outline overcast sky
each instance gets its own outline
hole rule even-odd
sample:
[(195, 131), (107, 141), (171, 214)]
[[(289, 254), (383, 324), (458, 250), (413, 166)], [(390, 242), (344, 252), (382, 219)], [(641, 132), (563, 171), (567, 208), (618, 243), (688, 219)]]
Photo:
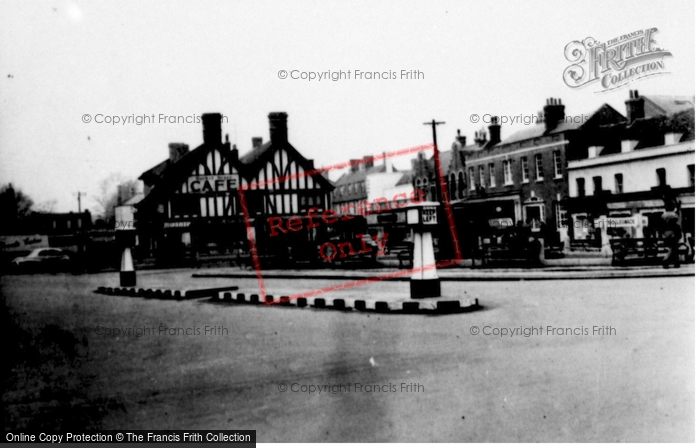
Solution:
[[(222, 128), (243, 153), (250, 149), (252, 136), (269, 137), (267, 114), (272, 111), (287, 111), (290, 142), (317, 166), (432, 142), (430, 128), (421, 124), (434, 118), (447, 122), (438, 132), (440, 149), (447, 150), (459, 127), (472, 143), (474, 131), (485, 125), (470, 123), (470, 114), (531, 115), (541, 109), (548, 97), (561, 98), (569, 115), (589, 112), (606, 102), (624, 114), (629, 87), (597, 94), (598, 87), (571, 89), (563, 83), (562, 73), (570, 63), (564, 58), (564, 47), (571, 41), (590, 37), (605, 41), (636, 30), (657, 27), (656, 44), (674, 54), (665, 60), (667, 74), (636, 81), (630, 86), (643, 94), (695, 95), (694, 1), (510, 1), (357, 1), (337, 2), (315, 1), (140, 1), (56, 1), (0, 1), (0, 183), (12, 182), (39, 203), (57, 200), (56, 211), (77, 210), (76, 191), (86, 192), (85, 206), (95, 211), (100, 181), (115, 172), (133, 179), (168, 156), (168, 142), (186, 142), (193, 148), (201, 143), (201, 124), (113, 124), (83, 123), (83, 114), (189, 116), (218, 111), (229, 118)], [(278, 78), (278, 71), (382, 71), (421, 70), (425, 79), (309, 81)], [(524, 126), (503, 125), (503, 137)], [(409, 167), (408, 158), (395, 161), (399, 167)]]

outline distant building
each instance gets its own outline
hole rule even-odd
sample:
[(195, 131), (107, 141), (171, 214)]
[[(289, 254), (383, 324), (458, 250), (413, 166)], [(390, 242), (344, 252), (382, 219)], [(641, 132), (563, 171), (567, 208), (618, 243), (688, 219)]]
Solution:
[(680, 209), (683, 232), (694, 235), (695, 219), (695, 164), (694, 103), (689, 97), (639, 96), (638, 91), (632, 91), (626, 103), (628, 113), (626, 122), (608, 128), (607, 138), (589, 147), (587, 157), (570, 161), (568, 167), (569, 200), (567, 206), (572, 216), (571, 246), (585, 246), (600, 247), (601, 241), (600, 217), (642, 216), (647, 230), (651, 235), (659, 230), (661, 225), (660, 218), (666, 204), (677, 205)]
[(382, 158), (382, 163), (375, 165), (374, 157), (367, 156), (360, 160), (354, 159), (350, 161), (350, 169), (334, 182), (335, 189), (332, 195), (333, 208), (341, 215), (366, 215), (371, 212), (365, 207), (359, 207), (364, 201), (373, 205), (373, 211), (376, 206), (375, 200), (384, 197), (385, 191), (389, 188), (393, 188), (405, 173), (394, 168), (386, 158)]

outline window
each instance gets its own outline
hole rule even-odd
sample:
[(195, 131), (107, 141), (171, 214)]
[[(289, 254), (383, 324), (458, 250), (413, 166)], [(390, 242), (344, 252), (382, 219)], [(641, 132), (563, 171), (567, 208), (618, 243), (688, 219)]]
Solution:
[(542, 156), (541, 154), (537, 154), (536, 156), (535, 154), (536, 174), (536, 179), (537, 181), (541, 181), (544, 179), (543, 174), (543, 163)]
[(689, 186), (695, 186), (695, 181), (694, 176), (695, 178), (695, 172), (694, 168), (695, 168), (694, 164), (688, 165), (688, 170), (689, 182)]
[(485, 184), (485, 173), (484, 166), (479, 166), (479, 186), (482, 186), (482, 188)]
[(507, 185), (511, 185), (513, 184), (512, 173), (511, 164), (512, 166), (512, 162), (511, 160), (507, 160), (503, 162), (504, 184)]
[(665, 186), (666, 184), (666, 172), (664, 168), (660, 168), (656, 170), (657, 176), (657, 180), (658, 186)]
[(495, 165), (496, 164), (493, 163), (489, 164), (489, 186), (491, 187), (495, 187), (496, 185)]
[(616, 174), (615, 175), (615, 190), (616, 194), (621, 194), (624, 192), (623, 183), (623, 174), (619, 173), (618, 173)]
[(555, 212), (556, 224), (558, 229), (564, 229), (568, 228), (567, 221), (568, 216), (566, 210), (564, 210), (559, 202), (555, 202)]
[(557, 179), (562, 178), (563, 174), (561, 151), (558, 150), (553, 152), (554, 170), (554, 175), (555, 179)]
[(593, 179), (593, 183), (594, 195), (599, 194), (602, 190), (602, 177), (600, 176), (594, 176)]
[(457, 197), (456, 196), (457, 192), (456, 177), (454, 173), (451, 173), (449, 177), (449, 189), (450, 199), (454, 201)]
[(458, 194), (460, 199), (465, 197), (466, 184), (465, 180), (465, 176), (464, 172), (460, 171), (458, 175)]
[(585, 189), (585, 178), (578, 178), (576, 179), (577, 189), (577, 196), (580, 197), (585, 197), (586, 194)]
[(471, 190), (475, 190), (476, 188), (475, 176), (474, 167), (470, 167), (468, 170), (468, 175), (469, 189)]
[(528, 183), (529, 181), (529, 170), (527, 157), (522, 157), (521, 160), (522, 183)]

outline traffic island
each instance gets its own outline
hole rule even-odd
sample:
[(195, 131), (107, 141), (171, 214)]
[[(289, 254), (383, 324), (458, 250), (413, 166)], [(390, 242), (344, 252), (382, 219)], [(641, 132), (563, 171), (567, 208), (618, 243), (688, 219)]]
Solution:
[(101, 286), (94, 291), (95, 293), (113, 296), (134, 297), (139, 297), (149, 299), (172, 300), (185, 300), (218, 297), (219, 293), (228, 292), (230, 297), (232, 291), (238, 290), (237, 286), (180, 290), (176, 290), (167, 288), (145, 288), (110, 287), (105, 287)]
[(294, 299), (287, 296), (275, 297), (267, 294), (262, 302), (258, 294), (250, 294), (238, 293), (234, 302), (231, 292), (220, 292), (211, 297), (211, 302), (221, 303), (257, 305), (271, 308), (278, 307), (285, 309), (294, 308), (305, 308), (314, 310), (356, 312), (371, 312), (387, 314), (413, 314), (436, 315), (462, 313), (476, 311), (484, 308), (477, 299), (454, 299), (444, 298), (413, 300), (412, 299), (392, 301), (355, 300), (353, 301), (340, 298), (329, 299), (323, 298), (313, 298), (310, 303), (307, 298), (298, 298)]

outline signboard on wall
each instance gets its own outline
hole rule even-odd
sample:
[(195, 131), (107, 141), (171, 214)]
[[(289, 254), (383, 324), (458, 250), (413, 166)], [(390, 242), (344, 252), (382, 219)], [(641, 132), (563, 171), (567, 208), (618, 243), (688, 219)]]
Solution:
[(187, 188), (190, 193), (196, 193), (200, 194), (218, 192), (227, 192), (237, 189), (239, 185), (239, 174), (221, 174), (219, 175), (206, 175), (190, 176), (187, 180)]
[(20, 235), (18, 236), (0, 236), (0, 250), (7, 251), (29, 251), (38, 248), (45, 247), (49, 247), (48, 235)]

